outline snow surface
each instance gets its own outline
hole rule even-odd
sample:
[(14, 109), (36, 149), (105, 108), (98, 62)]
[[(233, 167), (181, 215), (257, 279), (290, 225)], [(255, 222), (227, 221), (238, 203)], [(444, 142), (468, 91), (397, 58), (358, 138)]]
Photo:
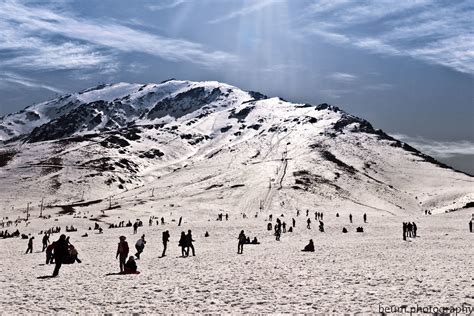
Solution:
[[(294, 233), (285, 233), (279, 243), (265, 228), (268, 212), (260, 213), (257, 219), (251, 212), (246, 219), (233, 212), (228, 222), (215, 222), (219, 208), (204, 212), (202, 204), (183, 204), (150, 207), (142, 202), (151, 198), (143, 193), (134, 199), (136, 206), (104, 212), (107, 217), (101, 217), (100, 209), (107, 209), (107, 202), (79, 211), (89, 220), (64, 215), (55, 220), (57, 210), (50, 209), (45, 213), (53, 217), (49, 220), (38, 219), (36, 211), (27, 228), (23, 222), (18, 227), (21, 232), (35, 234), (34, 254), (24, 255), (28, 240), (14, 239), (0, 240), (0, 307), (5, 314), (32, 313), (211, 313), (321, 313), (364, 312), (377, 313), (379, 306), (448, 306), (472, 308), (474, 304), (472, 267), (473, 261), (472, 235), (467, 231), (467, 221), (474, 209), (445, 214), (428, 216), (410, 216), (418, 225), (418, 238), (402, 241), (401, 222), (404, 218), (373, 210), (368, 212), (368, 223), (363, 225), (361, 208), (338, 208), (340, 218), (335, 218), (335, 211), (322, 207), (310, 209), (324, 212), (326, 233), (306, 229), (304, 213), (297, 218), (294, 211), (281, 210), (287, 223), (296, 217), (296, 227)], [(45, 254), (40, 252), (40, 230), (52, 226), (76, 225), (80, 231), (67, 234), (79, 252), (82, 264), (63, 265), (58, 279), (37, 279), (52, 274), (53, 265), (44, 265)], [(119, 235), (126, 235), (131, 248), (142, 233), (146, 235), (147, 244), (138, 264), (140, 275), (105, 275), (119, 271), (115, 254)], [(99, 218), (101, 226), (139, 217), (146, 223), (134, 236), (131, 228), (105, 229), (102, 235), (86, 229), (96, 223), (90, 219)], [(192, 229), (197, 257), (181, 258), (178, 242), (180, 232)], [(245, 245), (243, 255), (237, 255), (237, 236), (242, 228), (252, 238), (257, 235), (261, 245)], [(162, 251), (161, 234), (166, 228), (171, 234), (167, 257), (159, 258)], [(148, 227), (147, 218), (151, 215), (165, 217), (168, 224)], [(300, 251), (311, 237), (315, 242), (316, 253), (305, 253)], [(355, 233), (355, 226), (364, 225), (365, 233)], [(176, 226), (180, 215), (184, 217), (182, 227)], [(355, 223), (349, 224), (348, 215), (351, 211)], [(349, 233), (341, 234), (342, 227), (348, 228)], [(210, 232), (210, 237), (204, 238), (205, 231)], [(85, 238), (79, 237), (86, 232), (90, 235)], [(59, 238), (57, 233), (51, 239)]]

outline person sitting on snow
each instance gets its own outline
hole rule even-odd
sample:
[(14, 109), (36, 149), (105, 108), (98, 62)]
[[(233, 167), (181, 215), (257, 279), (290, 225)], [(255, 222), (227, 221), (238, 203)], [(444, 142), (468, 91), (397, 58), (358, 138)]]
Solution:
[(314, 244), (312, 239), (310, 239), (309, 244), (305, 246), (303, 250), (301, 251), (308, 252), (314, 252), (315, 250)]
[(137, 265), (135, 260), (133, 256), (130, 256), (128, 260), (125, 264), (124, 271), (123, 273), (126, 274), (132, 274), (137, 273)]

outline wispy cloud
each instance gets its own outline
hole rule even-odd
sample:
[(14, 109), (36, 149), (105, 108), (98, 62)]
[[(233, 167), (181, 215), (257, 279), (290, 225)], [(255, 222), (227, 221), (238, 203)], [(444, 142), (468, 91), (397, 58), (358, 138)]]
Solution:
[(393, 86), (392, 84), (384, 83), (372, 83), (374, 84), (369, 84), (361, 87), (364, 89), (367, 90), (383, 91), (386, 90), (393, 88)]
[(407, 56), (430, 63), (442, 65), (461, 72), (474, 74), (474, 24), (471, 19), (474, 14), (474, 7), (469, 0), (446, 2), (431, 0), (402, 0), (398, 1), (380, 0), (353, 1), (347, 0), (319, 0), (309, 5), (304, 16), (301, 29), (307, 34), (313, 34), (320, 37), (329, 42), (339, 45), (347, 45), (370, 51), (374, 53), (386, 55)]
[(162, 10), (171, 9), (183, 4), (187, 2), (189, 2), (189, 0), (172, 0), (168, 1), (162, 1), (162, 3), (154, 4), (147, 6), (150, 10), (154, 11), (158, 11)]
[(251, 4), (245, 5), (236, 10), (229, 13), (223, 16), (209, 21), (208, 23), (213, 24), (220, 23), (229, 20), (247, 15), (261, 10), (269, 6), (273, 5), (277, 3), (287, 1), (285, 0), (259, 0), (257, 1), (252, 1)]
[(280, 64), (275, 64), (259, 69), (261, 72), (272, 73), (279, 73), (297, 70), (302, 68), (302, 66), (298, 64), (282, 63)]
[[(25, 67), (30, 66), (37, 69), (42, 63), (46, 67), (63, 69), (69, 64), (71, 68), (90, 67), (101, 63), (113, 61), (113, 55), (106, 52), (138, 52), (148, 54), (172, 61), (184, 61), (205, 66), (212, 66), (232, 62), (237, 59), (234, 55), (220, 51), (210, 51), (200, 44), (181, 39), (175, 39), (162, 36), (135, 29), (112, 21), (96, 20), (80, 18), (68, 13), (63, 12), (59, 13), (49, 8), (42, 8), (34, 6), (26, 6), (15, 0), (7, 0), (0, 3), (0, 25), (3, 29), (0, 33), (0, 49), (12, 49), (18, 51), (18, 56), (9, 62), (24, 62)], [(38, 59), (42, 62), (34, 62)]]
[(412, 146), (423, 152), (436, 157), (443, 158), (447, 158), (459, 155), (474, 155), (474, 142), (465, 140), (457, 141), (437, 141), (424, 138), (419, 136), (415, 137), (408, 136), (403, 134), (392, 134), (393, 137), (407, 143)]
[(34, 89), (43, 89), (51, 91), (57, 93), (63, 93), (64, 91), (58, 88), (42, 83), (38, 82), (35, 80), (21, 76), (17, 74), (9, 72), (2, 72), (4, 73), (0, 73), (0, 83), (3, 82), (11, 83)]
[(337, 72), (330, 74), (328, 77), (333, 80), (341, 82), (350, 82), (356, 80), (358, 77), (355, 75), (347, 73), (340, 72)]

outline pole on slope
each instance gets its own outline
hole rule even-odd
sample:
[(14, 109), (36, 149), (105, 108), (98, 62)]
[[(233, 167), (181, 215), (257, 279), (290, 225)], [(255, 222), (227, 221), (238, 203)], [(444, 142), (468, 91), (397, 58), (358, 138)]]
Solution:
[(111, 195), (109, 198), (109, 209), (113, 208), (112, 207), (111, 200)]
[(154, 197), (154, 188), (152, 188), (151, 198), (152, 197)]
[(26, 216), (26, 220), (30, 219), (29, 218), (29, 205), (32, 203), (30, 202), (27, 203)]
[(38, 217), (42, 218), (43, 216), (43, 210), (44, 200), (44, 196), (41, 201), (40, 210), (40, 216)]

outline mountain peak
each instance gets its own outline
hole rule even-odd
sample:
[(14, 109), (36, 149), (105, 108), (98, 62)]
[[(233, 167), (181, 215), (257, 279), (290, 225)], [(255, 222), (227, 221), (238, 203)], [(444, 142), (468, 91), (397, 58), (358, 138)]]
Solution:
[[(125, 83), (105, 84), (50, 100), (5, 117), (0, 124), (0, 136), (9, 141), (0, 149), (1, 179), (18, 188), (24, 180), (31, 195), (74, 196), (79, 189), (90, 188), (90, 197), (99, 199), (114, 193), (127, 194), (151, 185), (158, 186), (164, 195), (176, 196), (176, 189), (169, 191), (168, 187), (180, 188), (178, 197), (195, 201), (197, 197), (233, 208), (248, 209), (252, 208), (276, 209), (284, 203), (295, 209), (295, 201), (310, 201), (318, 206), (335, 204), (396, 212), (403, 209), (419, 210), (423, 207), (440, 209), (461, 205), (473, 197), (464, 184), (473, 181), (469, 176), (453, 172), (430, 157), (376, 129), (367, 121), (347, 113), (337, 107), (325, 103), (314, 106), (307, 104), (296, 104), (277, 97), (270, 98), (258, 92), (247, 92), (233, 86), (213, 81), (196, 82), (172, 79), (159, 83), (137, 84)], [(450, 186), (445, 186), (445, 179), (452, 181)], [(412, 187), (415, 182), (424, 185)]]

